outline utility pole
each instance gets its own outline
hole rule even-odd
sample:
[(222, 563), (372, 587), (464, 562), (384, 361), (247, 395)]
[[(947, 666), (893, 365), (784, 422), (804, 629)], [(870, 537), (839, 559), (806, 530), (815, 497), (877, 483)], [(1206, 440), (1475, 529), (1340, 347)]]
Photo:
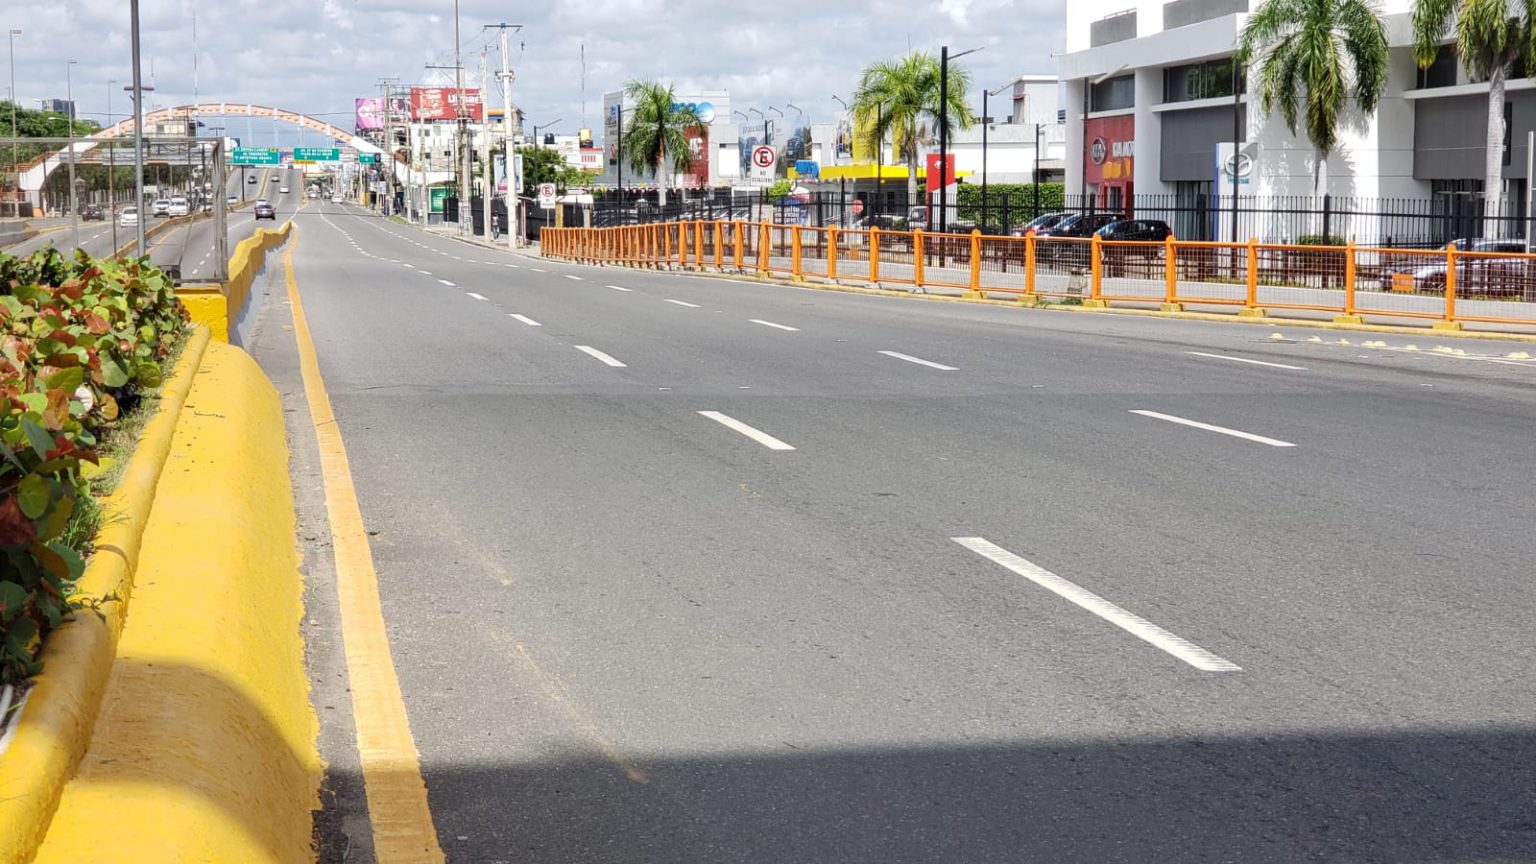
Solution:
[[(492, 211), (492, 200), (494, 196), (494, 173), (490, 155), (490, 135), (488, 107), (486, 103), (486, 97), (488, 90), (488, 66), (487, 49), (482, 47), (480, 59), (481, 81), (480, 94), (482, 110), (482, 129), (480, 151), (482, 163), (483, 185), (481, 208), (484, 234), (488, 242), (493, 233), (491, 229)], [(503, 123), (507, 123), (507, 118), (503, 117)]]
[[(116, 165), (116, 152), (110, 140), (104, 144), (107, 157), (107, 182), (109, 197), (107, 212), (107, 219), (111, 221), (114, 251), (120, 247), (117, 241), (117, 221), (114, 178)], [(109, 131), (113, 126), (113, 115), (111, 109), (111, 95), (113, 87), (118, 82), (114, 79), (108, 79), (107, 84), (106, 102), (107, 106), (107, 127)]]
[[(515, 77), (510, 68), (509, 39), (508, 30), (521, 31), (522, 25), (501, 23), (494, 25), (486, 25), (487, 29), (494, 27), (500, 30), (501, 69), (498, 76), (501, 86), (503, 105), (503, 125), (504, 177), (506, 184), (504, 200), (508, 221), (506, 239), (510, 248), (517, 248), (519, 241), (518, 201), (515, 186), (515, 140), (521, 133), (519, 116), (513, 107), (512, 90)], [(494, 192), (494, 180), (488, 186), (487, 198)], [(482, 93), (482, 104), (486, 95)], [(489, 176), (494, 177), (494, 171)]]
[(381, 88), (384, 117), (384, 157), (380, 162), (381, 171), (387, 166), (386, 184), (387, 200), (383, 211), (386, 216), (392, 214), (395, 189), (395, 172), (396, 164), (392, 133), (392, 90), (390, 82), (394, 79), (388, 77), (380, 77), (379, 84)]
[(74, 118), (76, 114), (72, 97), (72, 66), (78, 62), (74, 60), (66, 60), (66, 99), (70, 105), (67, 119), (68, 137), (69, 141), (68, 146), (69, 191), (66, 199), (72, 221), (72, 241), (75, 249), (79, 249), (79, 227), (77, 191), (75, 173), (75, 138)]
[[(465, 235), (472, 227), (472, 218), (470, 188), (472, 181), (472, 153), (468, 139), (468, 118), (465, 106), (463, 72), (460, 37), (459, 0), (455, 0), (454, 10), (455, 57), (457, 109), (457, 138), (459, 145), (458, 221), (460, 234)], [(466, 215), (471, 217), (466, 222)]]

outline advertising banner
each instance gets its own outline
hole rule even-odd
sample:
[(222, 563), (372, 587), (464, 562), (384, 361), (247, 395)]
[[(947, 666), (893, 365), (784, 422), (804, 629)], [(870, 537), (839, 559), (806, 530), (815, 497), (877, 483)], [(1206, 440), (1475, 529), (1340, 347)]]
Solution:
[[(453, 120), (458, 118), (459, 104), (460, 99), (458, 90), (454, 88), (440, 88), (412, 87), (410, 96), (411, 118), (417, 120)], [(483, 108), (479, 89), (464, 88), (463, 93), (463, 107), (468, 120), (474, 122), (483, 122)]]
[[(385, 100), (381, 97), (366, 97), (355, 99), (355, 129), (359, 132), (381, 130), (385, 127), (384, 104)], [(392, 97), (391, 122), (404, 124), (410, 117), (410, 101), (404, 97)]]
[(1128, 182), (1134, 179), (1134, 145), (1135, 131), (1133, 114), (1091, 119), (1085, 123), (1085, 181), (1090, 184), (1098, 184), (1108, 182)]

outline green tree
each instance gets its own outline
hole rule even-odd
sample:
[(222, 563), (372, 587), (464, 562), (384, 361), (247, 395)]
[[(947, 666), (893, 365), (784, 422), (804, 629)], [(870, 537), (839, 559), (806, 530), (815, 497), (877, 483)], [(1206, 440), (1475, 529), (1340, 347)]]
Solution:
[(535, 146), (519, 147), (517, 152), (523, 156), (524, 182), (533, 187), (541, 183), (553, 183), (563, 192), (571, 186), (586, 186), (590, 181), (590, 175), (580, 169), (569, 165), (560, 151), (555, 149)]
[(669, 160), (674, 173), (686, 173), (692, 166), (692, 155), (686, 130), (704, 125), (693, 108), (677, 104), (673, 87), (659, 82), (634, 80), (625, 85), (625, 96), (634, 103), (632, 117), (627, 124), (620, 145), (621, 158), (625, 159), (634, 171), (654, 170), (658, 181), (659, 203), (665, 206), (668, 181), (665, 165)]
[(1416, 0), (1412, 15), (1415, 60), (1425, 69), (1433, 63), (1447, 38), (1454, 35), (1454, 49), (1459, 53), (1464, 69), (1474, 80), (1485, 80), (1489, 83), (1484, 183), (1485, 212), (1492, 217), (1501, 211), (1506, 79), (1511, 65), (1518, 61), (1530, 62), (1536, 55), (1536, 3), (1529, 0)]
[[(23, 109), (19, 103), (14, 106), (18, 138), (64, 137), (69, 135), (84, 136), (100, 131), (100, 125), (92, 121), (76, 119), (72, 124), (66, 115), (58, 112)], [(9, 167), (14, 159), (18, 165), (24, 165), (41, 154), (58, 146), (38, 143), (0, 147), (0, 162)], [(0, 100), (0, 135), (10, 137), (10, 119), (13, 106), (9, 100)]]
[(1388, 46), (1384, 24), (1373, 0), (1266, 0), (1248, 19), (1239, 39), (1236, 61), (1244, 66), (1256, 67), (1261, 109), (1266, 113), (1278, 109), (1293, 135), (1303, 121), (1306, 135), (1315, 150), (1314, 190), (1322, 176), (1328, 155), (1336, 148), (1341, 115), (1352, 98), (1362, 115), (1373, 114), (1387, 83)]
[(929, 52), (914, 52), (897, 60), (872, 63), (862, 71), (852, 104), (856, 125), (865, 138), (865, 144), (870, 150), (879, 149), (888, 138), (895, 152), (908, 166), (908, 198), (915, 200), (917, 193), (917, 168), (920, 148), (930, 143), (940, 128), (940, 118), (946, 118), (951, 131), (969, 128), (976, 120), (964, 98), (970, 83), (968, 72), (952, 63), (949, 70), (947, 113), (941, 105), (941, 61)]

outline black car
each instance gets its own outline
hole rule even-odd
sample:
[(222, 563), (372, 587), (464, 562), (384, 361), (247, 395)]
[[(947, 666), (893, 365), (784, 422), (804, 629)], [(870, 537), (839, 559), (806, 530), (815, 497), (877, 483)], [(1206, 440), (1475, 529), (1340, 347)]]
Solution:
[(1124, 219), (1104, 226), (1095, 233), (1104, 241), (1162, 242), (1172, 235), (1172, 229), (1164, 222), (1157, 220)]
[(263, 219), (267, 219), (275, 221), (275, 208), (270, 204), (257, 204), (253, 209), (254, 215), (254, 219), (258, 220)]
[(1087, 267), (1089, 257), (1089, 245), (1085, 241), (1102, 227), (1125, 219), (1124, 214), (1112, 212), (1074, 214), (1045, 229), (1035, 231), (1038, 242), (1037, 259), (1045, 262), (1056, 263), (1074, 267)]
[[(1126, 219), (1105, 226), (1095, 233), (1101, 240), (1111, 244), (1103, 248), (1103, 261), (1109, 276), (1134, 276), (1151, 278), (1156, 265), (1160, 263), (1166, 250), (1160, 245), (1173, 235), (1172, 229), (1164, 222), (1157, 220)], [(1138, 245), (1117, 245), (1120, 243), (1134, 243)]]
[(106, 217), (105, 212), (101, 206), (94, 204), (87, 204), (82, 207), (80, 211), (80, 218), (85, 221), (104, 221)]
[(1011, 236), (1025, 236), (1032, 231), (1038, 233), (1054, 227), (1075, 215), (1069, 212), (1057, 212), (1040, 215), (1026, 225), (1012, 229)]

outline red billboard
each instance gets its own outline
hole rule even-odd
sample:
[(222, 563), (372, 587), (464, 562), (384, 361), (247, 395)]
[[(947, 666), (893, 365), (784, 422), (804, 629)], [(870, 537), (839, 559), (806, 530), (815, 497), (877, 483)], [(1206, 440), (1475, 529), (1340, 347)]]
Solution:
[[(458, 89), (449, 87), (412, 87), (410, 98), (412, 120), (453, 120), (459, 118), (460, 98)], [(462, 92), (463, 112), (469, 121), (478, 122), (483, 121), (483, 108), (479, 89), (466, 88)]]
[(1134, 114), (1089, 119), (1085, 125), (1085, 179), (1088, 184), (1099, 184), (1124, 185), (1134, 180), (1134, 141), (1135, 135)]

